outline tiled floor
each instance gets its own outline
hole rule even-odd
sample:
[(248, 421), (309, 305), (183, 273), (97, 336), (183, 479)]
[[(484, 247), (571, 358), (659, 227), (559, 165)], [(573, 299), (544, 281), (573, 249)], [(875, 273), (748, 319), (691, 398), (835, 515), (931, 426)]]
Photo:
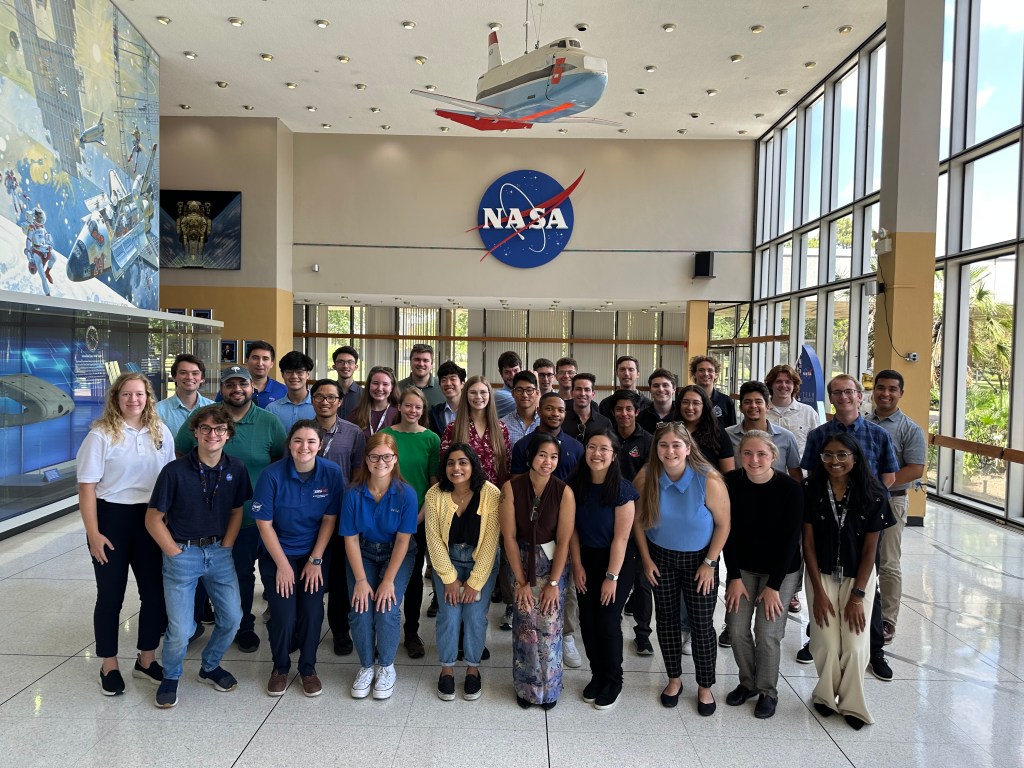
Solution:
[[(1024, 764), (1024, 536), (947, 508), (930, 505), (925, 526), (904, 532), (904, 601), (897, 639), (889, 649), (896, 680), (885, 684), (867, 675), (867, 695), (876, 723), (856, 733), (839, 718), (821, 719), (808, 706), (815, 668), (795, 663), (807, 612), (793, 618), (785, 639), (778, 713), (768, 722), (752, 718), (753, 702), (735, 709), (724, 705), (724, 696), (738, 681), (730, 651), (718, 650), (718, 713), (707, 719), (695, 714), (693, 675), (684, 675), (685, 694), (676, 710), (665, 710), (657, 701), (665, 680), (661, 656), (642, 658), (627, 650), (625, 692), (616, 709), (602, 713), (581, 702), (581, 690), (589, 678), (585, 670), (566, 670), (564, 696), (556, 709), (520, 711), (513, 697), (510, 669), (510, 634), (497, 631), (497, 605), (492, 612), (491, 660), (483, 665), (484, 696), (476, 702), (438, 700), (430, 619), (422, 621), (428, 658), (411, 662), (400, 648), (397, 691), (391, 701), (352, 700), (347, 692), (356, 668), (355, 657), (334, 657), (328, 636), (318, 666), (326, 693), (307, 700), (295, 680), (282, 699), (271, 698), (263, 691), (270, 669), (266, 644), (253, 656), (230, 650), (224, 664), (242, 683), (234, 693), (220, 693), (195, 681), (199, 648), (190, 653), (176, 708), (162, 711), (153, 706), (154, 686), (128, 677), (126, 695), (109, 699), (100, 694), (92, 637), (93, 576), (77, 516), (69, 516), (0, 543), (0, 763), (6, 766), (287, 766), (291, 765), (501, 767), (598, 766), (745, 768), (758, 765), (995, 768)], [(122, 669), (131, 669), (138, 598), (129, 593), (122, 614)]]

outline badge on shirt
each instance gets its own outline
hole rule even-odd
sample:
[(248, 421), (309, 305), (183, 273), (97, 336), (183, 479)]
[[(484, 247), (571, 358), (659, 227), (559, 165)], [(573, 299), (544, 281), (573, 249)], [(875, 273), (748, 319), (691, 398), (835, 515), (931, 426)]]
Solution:
[(640, 453), (638, 446), (633, 446), (628, 452), (628, 455), (632, 458), (640, 458)]
[(320, 499), (327, 498), (329, 494), (329, 488), (317, 488), (313, 490), (313, 499)]
[(254, 501), (251, 506), (252, 513), (259, 513), (262, 508), (262, 503), (258, 501)]
[(233, 481), (233, 475), (229, 472), (228, 471), (225, 475), (225, 481), (229, 483)]

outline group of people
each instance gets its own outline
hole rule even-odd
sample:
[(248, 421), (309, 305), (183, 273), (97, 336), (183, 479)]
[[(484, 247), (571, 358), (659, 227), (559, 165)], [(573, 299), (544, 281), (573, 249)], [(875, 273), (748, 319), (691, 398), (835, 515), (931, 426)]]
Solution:
[[(232, 641), (245, 653), (260, 647), (253, 610), (257, 562), (269, 613), (267, 630), (273, 661), (266, 691), (274, 697), (286, 693), (294, 651), (303, 693), (321, 694), (315, 659), (326, 614), (337, 655), (356, 652), (360, 666), (349, 691), (354, 698), (389, 698), (396, 687), (395, 660), (403, 631), (409, 657), (426, 655), (419, 633), (425, 565), (434, 593), (426, 616), (435, 618), (439, 698), (455, 699), (457, 661), (464, 660), (463, 698), (479, 698), (491, 600), (505, 604), (499, 626), (512, 632), (514, 690), (520, 707), (554, 707), (562, 695), (562, 667), (582, 665), (574, 637), (578, 628), (591, 671), (582, 698), (598, 709), (612, 708), (622, 695), (623, 613), (633, 616), (636, 653), (650, 655), (652, 607), (668, 678), (660, 703), (675, 708), (681, 693), (682, 656), (693, 654), (699, 714), (713, 714), (717, 646), (731, 646), (741, 675), (725, 702), (736, 707), (756, 696), (755, 717), (772, 717), (777, 704), (780, 649), (788, 611), (798, 611), (805, 563), (810, 641), (797, 658), (816, 663), (820, 678), (811, 702), (823, 717), (838, 711), (855, 729), (872, 721), (863, 694), (864, 669), (891, 680), (882, 645), (894, 639), (900, 595), (899, 556), (907, 488), (924, 473), (924, 433), (898, 409), (904, 379), (894, 370), (875, 375), (873, 411), (861, 415), (861, 383), (844, 373), (828, 383), (835, 418), (819, 426), (817, 410), (797, 401), (801, 378), (786, 364), (739, 388), (739, 421), (733, 399), (716, 389), (719, 362), (705, 355), (689, 361), (693, 385), (679, 388), (676, 374), (659, 367), (648, 378), (649, 395), (639, 392), (638, 360), (627, 355), (616, 360), (616, 391), (595, 402), (596, 378), (568, 358), (535, 361), (530, 371), (513, 351), (499, 357), (500, 389), (448, 360), (434, 374), (432, 347), (413, 345), (409, 378), (398, 381), (391, 367), (371, 367), (362, 386), (353, 379), (360, 354), (346, 345), (332, 355), (337, 377), (309, 382), (315, 363), (302, 352), (289, 352), (277, 364), (285, 384), (270, 379), (276, 355), (270, 343), (257, 342), (244, 365), (222, 370), (217, 403), (200, 396), (205, 364), (191, 355), (178, 355), (171, 369), (176, 393), (158, 404), (145, 376), (125, 373), (112, 386), (103, 412), (78, 451), (81, 512), (98, 583), (94, 625), (104, 694), (124, 692), (117, 656), (118, 617), (131, 567), (142, 599), (134, 677), (156, 684), (156, 706), (174, 707), (187, 646), (213, 624), (197, 678), (227, 692), (238, 683), (220, 664)], [(716, 640), (713, 617), (719, 594), (720, 557), (726, 561), (726, 626)], [(162, 666), (154, 657), (163, 636)]]

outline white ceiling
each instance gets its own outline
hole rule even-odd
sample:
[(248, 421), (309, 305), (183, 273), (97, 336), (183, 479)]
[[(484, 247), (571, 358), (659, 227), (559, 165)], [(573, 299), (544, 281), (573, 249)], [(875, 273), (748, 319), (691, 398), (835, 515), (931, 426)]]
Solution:
[[(408, 90), (435, 84), (439, 93), (474, 100), (476, 79), (486, 68), (488, 24), (497, 21), (505, 61), (523, 53), (527, 0), (114, 0), (161, 56), (161, 115), (278, 117), (294, 132), (382, 133), (382, 124), (402, 135), (438, 135), (443, 125), (454, 135), (506, 138), (501, 133), (481, 133), (434, 116), (435, 103), (410, 94)], [(573, 125), (567, 138), (679, 139), (678, 129), (687, 129), (686, 138), (751, 140), (759, 135), (884, 22), (886, 0), (531, 0), (530, 48), (539, 34), (541, 46), (565, 35), (579, 38), (585, 50), (609, 60), (609, 84), (601, 103), (581, 114), (618, 121), (627, 132), (609, 126)], [(508, 133), (507, 137), (557, 137), (559, 125), (546, 124)], [(678, 25), (672, 34), (661, 30), (666, 22)], [(243, 26), (231, 26), (228, 17), (242, 18)], [(317, 18), (331, 21), (326, 29), (316, 27)], [(759, 35), (749, 31), (754, 24), (765, 27)], [(401, 25), (406, 19), (417, 24), (409, 31)], [(199, 54), (193, 61), (183, 56), (184, 50)], [(578, 22), (590, 26), (586, 32), (576, 32)], [(837, 32), (845, 24), (853, 27), (847, 35)], [(269, 64), (260, 58), (264, 52), (274, 55)], [(171, 24), (158, 23), (157, 16), (170, 17)], [(422, 66), (413, 61), (416, 56), (428, 57)], [(338, 63), (339, 55), (349, 56), (349, 64)]]

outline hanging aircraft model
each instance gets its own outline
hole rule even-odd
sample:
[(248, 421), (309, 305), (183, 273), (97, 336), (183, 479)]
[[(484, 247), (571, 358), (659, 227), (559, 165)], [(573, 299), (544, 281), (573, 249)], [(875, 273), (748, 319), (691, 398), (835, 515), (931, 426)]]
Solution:
[(491, 31), (488, 41), (488, 71), (478, 78), (476, 102), (416, 89), (410, 93), (454, 105), (460, 110), (436, 109), (436, 115), (478, 130), (530, 129), (536, 123), (566, 122), (619, 126), (619, 123), (599, 118), (576, 116), (595, 105), (604, 93), (608, 80), (607, 60), (592, 55), (583, 50), (579, 39), (562, 38), (506, 63), (502, 61), (496, 32)]

